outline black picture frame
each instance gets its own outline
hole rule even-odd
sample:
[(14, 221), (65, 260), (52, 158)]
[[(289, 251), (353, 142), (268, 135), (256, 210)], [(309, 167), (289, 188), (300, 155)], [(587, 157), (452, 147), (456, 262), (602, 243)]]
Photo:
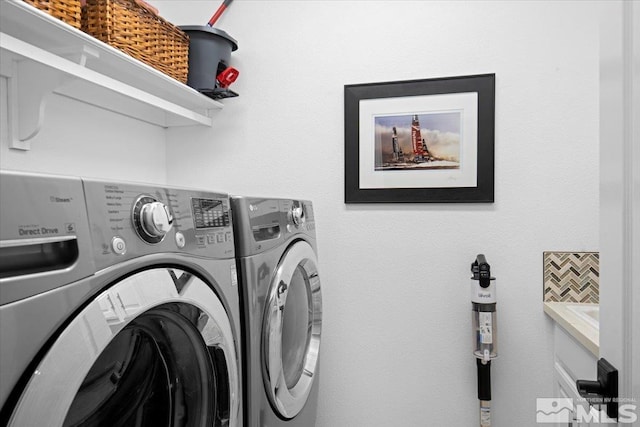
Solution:
[[(494, 193), (495, 74), (474, 75), (402, 81), (344, 85), (345, 153), (345, 203), (494, 203)], [(448, 164), (440, 158), (424, 161), (427, 145), (422, 138), (422, 147), (425, 151), (416, 151), (412, 132), (412, 161), (399, 162), (396, 155), (397, 140), (396, 128), (393, 127), (394, 148), (393, 160), (384, 162), (389, 156), (388, 142), (382, 149), (382, 132), (377, 129), (382, 129), (369, 113), (377, 108), (390, 111), (387, 116), (380, 116), (380, 121), (397, 116), (404, 121), (409, 114), (418, 124), (418, 138), (420, 134), (419, 114), (412, 114), (418, 106), (423, 110), (422, 105), (436, 105), (444, 100), (462, 118), (458, 138), (457, 169), (454, 162), (448, 162), (450, 166), (437, 167), (436, 164)], [(389, 184), (380, 185), (376, 183), (363, 185), (365, 176), (371, 176), (373, 181), (393, 181)], [(465, 182), (459, 186), (455, 177), (464, 175), (470, 183), (475, 177), (475, 185)], [(460, 98), (468, 108), (458, 110), (454, 107)], [(430, 185), (430, 174), (445, 184)], [(476, 135), (466, 129), (473, 129), (474, 112), (476, 116)], [(405, 181), (412, 180), (412, 175), (421, 179), (407, 186)], [(450, 184), (446, 183), (442, 173), (447, 173)], [(452, 172), (435, 171), (435, 169), (452, 169)], [(361, 175), (361, 170), (372, 171)], [(406, 139), (406, 127), (402, 127)], [(460, 154), (466, 150), (471, 154)], [(433, 113), (427, 112), (424, 118)], [(397, 179), (405, 180), (393, 183)]]

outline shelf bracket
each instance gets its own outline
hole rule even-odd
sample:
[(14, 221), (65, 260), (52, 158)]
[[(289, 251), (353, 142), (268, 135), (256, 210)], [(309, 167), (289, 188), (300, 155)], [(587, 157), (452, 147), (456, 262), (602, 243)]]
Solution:
[[(30, 67), (23, 61), (14, 60), (11, 65), (12, 71), (8, 81), (7, 93), (9, 148), (26, 151), (30, 149), (31, 140), (38, 134), (42, 127), (44, 120), (44, 114), (48, 96), (52, 93), (49, 83), (38, 77), (32, 78), (34, 67)], [(26, 82), (30, 82), (30, 88), (24, 88)]]
[[(57, 72), (36, 62), (18, 57), (12, 60), (8, 72), (4, 71), (3, 74), (8, 74), (8, 83), (7, 90), (9, 147), (16, 150), (27, 151), (31, 149), (31, 142), (40, 132), (44, 123), (46, 107), (53, 93), (72, 80), (69, 76)], [(81, 66), (85, 65), (88, 57), (97, 57), (98, 53), (88, 48), (79, 50), (58, 53)]]
[(86, 45), (82, 45), (80, 48), (60, 49), (54, 49), (50, 52), (60, 57), (66, 58), (68, 61), (73, 62), (83, 67), (85, 67), (89, 58), (99, 59), (100, 55), (98, 51)]

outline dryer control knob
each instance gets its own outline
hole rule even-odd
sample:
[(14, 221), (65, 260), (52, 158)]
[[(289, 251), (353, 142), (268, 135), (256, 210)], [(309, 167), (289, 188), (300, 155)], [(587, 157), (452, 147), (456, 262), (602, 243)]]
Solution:
[(304, 222), (305, 221), (304, 212), (302, 206), (298, 205), (294, 205), (291, 209), (290, 215), (291, 217), (292, 222), (297, 226), (301, 226)]
[(143, 206), (140, 213), (141, 224), (143, 229), (150, 237), (161, 238), (165, 236), (171, 228), (173, 223), (173, 218), (166, 205), (156, 201), (157, 202), (148, 203)]

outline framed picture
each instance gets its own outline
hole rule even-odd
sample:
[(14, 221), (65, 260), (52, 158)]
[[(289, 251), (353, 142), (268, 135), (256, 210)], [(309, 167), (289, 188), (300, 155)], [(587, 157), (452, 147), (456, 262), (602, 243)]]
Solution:
[(346, 85), (344, 90), (345, 98), (345, 203), (434, 203), (445, 202), (472, 203), (480, 202), (489, 203), (494, 202), (494, 134), (495, 74), (391, 82)]

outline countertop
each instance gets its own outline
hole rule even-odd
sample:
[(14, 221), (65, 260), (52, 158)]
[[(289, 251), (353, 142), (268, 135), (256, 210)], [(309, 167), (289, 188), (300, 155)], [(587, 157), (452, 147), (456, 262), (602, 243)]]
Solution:
[(598, 307), (598, 304), (582, 304), (570, 302), (544, 302), (544, 312), (548, 315), (579, 342), (593, 354), (599, 358), (599, 329), (593, 325), (571, 309), (570, 307), (580, 306), (589, 307)]

